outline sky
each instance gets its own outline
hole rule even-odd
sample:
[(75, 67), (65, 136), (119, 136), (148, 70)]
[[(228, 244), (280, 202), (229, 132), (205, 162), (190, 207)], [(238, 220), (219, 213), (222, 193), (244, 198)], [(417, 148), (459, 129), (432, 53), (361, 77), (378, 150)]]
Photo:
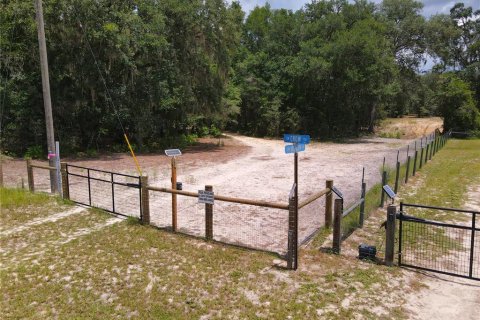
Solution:
[[(422, 12), (425, 17), (429, 17), (434, 14), (441, 13), (448, 14), (450, 9), (455, 3), (459, 2), (463, 2), (467, 7), (470, 6), (475, 10), (473, 11), (480, 9), (480, 0), (466, 0), (462, 1), (460, 0), (456, 1), (444, 0), (421, 0), (424, 4), (423, 12)], [(311, 2), (311, 0), (268, 0), (272, 8), (276, 9), (281, 8), (291, 9), (295, 11), (299, 9), (306, 3)], [(264, 5), (267, 1), (265, 0), (239, 0), (241, 4), (244, 11), (248, 12), (253, 9), (257, 5)], [(382, 0), (369, 0), (375, 3), (380, 3)]]

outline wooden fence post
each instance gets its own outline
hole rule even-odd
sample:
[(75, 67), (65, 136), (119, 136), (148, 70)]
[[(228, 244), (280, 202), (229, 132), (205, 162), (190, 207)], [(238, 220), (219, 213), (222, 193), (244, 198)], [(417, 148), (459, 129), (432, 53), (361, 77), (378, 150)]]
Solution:
[(385, 171), (383, 171), (382, 176), (381, 194), (380, 208), (384, 206), (385, 194), (383, 190), (383, 186), (387, 184), (387, 172)]
[(360, 204), (359, 223), (360, 228), (363, 228), (365, 216), (365, 211), (366, 193), (366, 184), (364, 181), (362, 184), (362, 188), (361, 197), (363, 200), (364, 201)]
[(146, 225), (150, 225), (150, 208), (149, 199), (148, 180), (148, 176), (140, 176), (141, 192), (141, 222)]
[(28, 158), (26, 162), (27, 166), (27, 173), (29, 190), (32, 192), (34, 192), (34, 180), (33, 169), (31, 165), (31, 160), (29, 159)]
[(332, 251), (338, 255), (341, 251), (341, 223), (343, 211), (343, 199), (335, 199), (334, 206), (334, 211), (333, 232), (333, 246)]
[(326, 183), (326, 188), (330, 189), (330, 192), (326, 194), (325, 211), (325, 226), (326, 228), (330, 228), (332, 224), (332, 213), (333, 197), (333, 193), (332, 189), (333, 185), (333, 180), (327, 180)]
[[(213, 205), (211, 204), (205, 204), (205, 234), (206, 240), (213, 240)], [(209, 185), (205, 185), (205, 191), (213, 191), (213, 186)]]
[(396, 216), (396, 206), (390, 205), (387, 209), (387, 213), (386, 236), (385, 259), (386, 266), (392, 266), (393, 264), (395, 244), (395, 234), (396, 228), (395, 230)]
[(70, 199), (69, 190), (69, 186), (67, 168), (67, 163), (63, 162), (61, 162), (61, 168), (62, 188), (62, 193), (63, 199), (67, 199), (68, 200)]
[(426, 164), (428, 161), (429, 150), (430, 144), (427, 144), (426, 149), (424, 164)]
[(297, 202), (295, 196), (289, 197), (289, 211), (288, 234), (288, 241), (287, 264), (287, 268), (291, 270), (296, 270), (298, 266), (297, 267), (298, 243), (298, 238), (296, 233), (297, 221), (298, 217), (297, 212)]
[(399, 180), (400, 172), (400, 163), (401, 162), (397, 161), (396, 166), (396, 173), (394, 189), (395, 193), (397, 193), (398, 189)]
[(409, 156), (407, 157), (406, 172), (405, 179), (405, 183), (409, 183), (408, 182), (410, 167), (411, 156)]

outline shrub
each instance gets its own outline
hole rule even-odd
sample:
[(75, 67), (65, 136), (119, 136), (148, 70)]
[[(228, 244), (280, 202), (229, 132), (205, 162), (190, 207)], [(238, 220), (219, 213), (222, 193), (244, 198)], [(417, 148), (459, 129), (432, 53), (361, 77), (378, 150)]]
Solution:
[(40, 159), (45, 157), (44, 152), (41, 146), (36, 145), (34, 146), (28, 147), (26, 152), (24, 156), (24, 158), (36, 159)]

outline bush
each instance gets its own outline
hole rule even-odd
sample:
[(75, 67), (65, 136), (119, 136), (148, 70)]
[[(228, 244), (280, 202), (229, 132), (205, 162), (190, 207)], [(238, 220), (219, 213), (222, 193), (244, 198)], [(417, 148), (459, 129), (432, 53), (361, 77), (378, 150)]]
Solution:
[(41, 146), (35, 145), (37, 146), (34, 146), (28, 147), (26, 152), (24, 156), (24, 158), (35, 159), (41, 159), (45, 157), (44, 152)]
[(218, 128), (213, 125), (211, 125), (210, 130), (210, 135), (217, 138), (218, 136), (219, 138), (222, 134), (222, 132)]
[(459, 78), (454, 74), (447, 74), (442, 76), (439, 82), (437, 91), (435, 94), (435, 101), (438, 106), (438, 109), (441, 115), (444, 119), (444, 127), (446, 130), (453, 129), (457, 131), (474, 131), (480, 129), (480, 114), (474, 103), (473, 93), (470, 89), (468, 83), (467, 83)]

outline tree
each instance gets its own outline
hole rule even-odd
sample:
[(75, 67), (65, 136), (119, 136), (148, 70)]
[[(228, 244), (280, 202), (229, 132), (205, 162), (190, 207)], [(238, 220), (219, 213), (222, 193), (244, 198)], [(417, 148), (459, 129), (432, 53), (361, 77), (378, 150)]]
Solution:
[(438, 87), (435, 93), (434, 100), (437, 105), (438, 111), (444, 120), (444, 129), (446, 130), (469, 131), (480, 130), (480, 113), (474, 104), (473, 93), (470, 89), (468, 84), (453, 73), (448, 73), (441, 76), (437, 84)]

